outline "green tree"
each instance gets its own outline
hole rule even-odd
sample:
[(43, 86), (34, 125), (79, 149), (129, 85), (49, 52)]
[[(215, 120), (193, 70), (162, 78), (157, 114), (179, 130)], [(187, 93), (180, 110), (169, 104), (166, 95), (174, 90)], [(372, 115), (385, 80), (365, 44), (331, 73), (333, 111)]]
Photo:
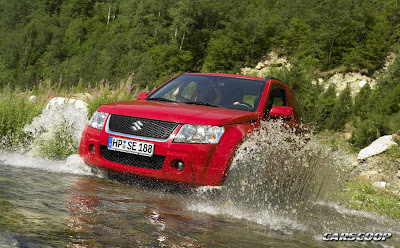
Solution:
[(329, 118), (328, 124), (328, 128), (337, 131), (341, 131), (344, 129), (345, 125), (349, 120), (350, 117), (352, 113), (353, 105), (353, 100), (351, 94), (351, 90), (349, 84), (347, 84), (347, 87), (343, 90), (342, 91), (339, 96), (336, 100), (332, 109), (332, 111)]
[(367, 118), (370, 111), (371, 111), (369, 108), (368, 101), (371, 94), (371, 88), (369, 83), (366, 83), (360, 90), (356, 95), (354, 101), (354, 111), (355, 115), (361, 117), (362, 119), (366, 119)]
[(316, 123), (317, 121), (317, 128), (318, 130), (322, 130), (328, 128), (329, 128), (329, 123), (331, 119), (330, 117), (334, 106), (336, 101), (336, 86), (333, 84), (331, 84), (324, 93), (319, 96), (319, 102), (318, 106), (316, 110), (317, 114)]
[(384, 98), (382, 107), (384, 114), (388, 115), (392, 115), (396, 114), (400, 112), (400, 83)]

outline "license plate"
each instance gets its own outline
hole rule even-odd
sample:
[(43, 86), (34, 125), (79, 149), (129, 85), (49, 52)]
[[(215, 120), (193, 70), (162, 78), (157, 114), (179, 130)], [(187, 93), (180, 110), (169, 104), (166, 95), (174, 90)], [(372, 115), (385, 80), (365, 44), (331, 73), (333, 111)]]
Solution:
[(107, 145), (109, 150), (114, 150), (124, 152), (131, 153), (144, 156), (152, 156), (153, 154), (155, 145), (152, 143), (133, 140), (125, 139), (114, 137), (109, 137), (108, 141), (108, 145)]

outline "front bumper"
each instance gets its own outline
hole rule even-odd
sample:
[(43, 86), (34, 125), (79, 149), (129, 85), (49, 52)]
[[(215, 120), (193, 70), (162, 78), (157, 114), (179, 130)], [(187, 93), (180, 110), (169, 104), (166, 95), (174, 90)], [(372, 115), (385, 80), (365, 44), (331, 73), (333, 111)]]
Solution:
[[(217, 186), (222, 185), (232, 159), (236, 143), (233, 139), (229, 139), (225, 133), (218, 144), (197, 144), (175, 143), (172, 141), (180, 127), (165, 141), (151, 141), (144, 139), (135, 139), (140, 141), (151, 142), (155, 144), (154, 156), (148, 157), (119, 152), (109, 151), (107, 145), (109, 136), (131, 139), (132, 138), (107, 133), (87, 126), (82, 135), (79, 152), (85, 163), (92, 166), (96, 166), (111, 170), (133, 174), (139, 176), (198, 185), (202, 185)], [(176, 168), (176, 162), (183, 162), (185, 167), (181, 171)]]

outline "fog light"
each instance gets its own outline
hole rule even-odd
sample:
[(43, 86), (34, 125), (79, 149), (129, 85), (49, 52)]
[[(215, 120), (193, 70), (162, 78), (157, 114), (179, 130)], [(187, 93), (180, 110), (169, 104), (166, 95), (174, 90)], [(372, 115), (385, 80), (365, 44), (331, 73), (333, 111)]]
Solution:
[(179, 160), (174, 160), (172, 164), (172, 165), (175, 169), (179, 171), (183, 171), (185, 166), (183, 161)]
[(89, 144), (89, 150), (91, 154), (95, 154), (95, 146), (93, 144)]

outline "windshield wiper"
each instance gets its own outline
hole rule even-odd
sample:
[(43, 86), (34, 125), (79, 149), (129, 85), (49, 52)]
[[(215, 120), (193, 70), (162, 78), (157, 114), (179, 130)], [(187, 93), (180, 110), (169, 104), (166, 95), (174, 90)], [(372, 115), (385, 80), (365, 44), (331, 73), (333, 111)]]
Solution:
[(201, 102), (185, 102), (183, 103), (188, 104), (201, 105), (205, 106), (218, 107), (217, 105), (209, 104), (211, 103)]
[(173, 100), (168, 99), (160, 97), (158, 98), (150, 98), (145, 100), (152, 100), (161, 101), (174, 102)]

